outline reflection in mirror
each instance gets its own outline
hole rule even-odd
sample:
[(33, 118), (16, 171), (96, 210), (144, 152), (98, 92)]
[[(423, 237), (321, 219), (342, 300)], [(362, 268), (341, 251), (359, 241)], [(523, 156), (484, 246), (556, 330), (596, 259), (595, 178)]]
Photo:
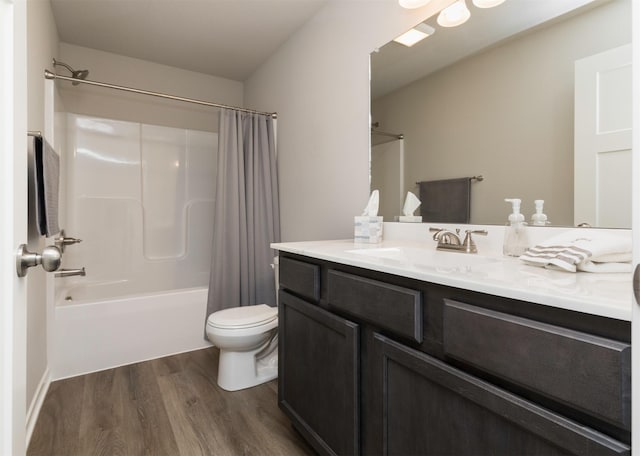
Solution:
[[(391, 42), (372, 55), (371, 107), (373, 130), (405, 135), (403, 140), (372, 134), (372, 184), (381, 191), (381, 214), (388, 220), (399, 214), (407, 190), (419, 194), (418, 182), (484, 175), (484, 181), (471, 183), (470, 222), (476, 224), (504, 224), (510, 211), (503, 198), (521, 198), (523, 212), (528, 222), (535, 211), (534, 200), (545, 200), (544, 211), (552, 225), (575, 225), (585, 222), (593, 226), (630, 227), (631, 202), (630, 141), (631, 136), (630, 57), (631, 21), (631, 0), (574, 0), (570, 1), (508, 0), (500, 6), (486, 10), (471, 7), (471, 18), (462, 26), (449, 29), (438, 27), (434, 16), (424, 22), (436, 29), (435, 34), (410, 48)], [(397, 153), (395, 160), (390, 153), (380, 163), (375, 156), (378, 143), (390, 141)], [(603, 133), (610, 133), (609, 143), (595, 147)], [(387, 179), (393, 187), (387, 191)], [(386, 169), (394, 174), (390, 180)], [(572, 11), (565, 10), (573, 2)]]

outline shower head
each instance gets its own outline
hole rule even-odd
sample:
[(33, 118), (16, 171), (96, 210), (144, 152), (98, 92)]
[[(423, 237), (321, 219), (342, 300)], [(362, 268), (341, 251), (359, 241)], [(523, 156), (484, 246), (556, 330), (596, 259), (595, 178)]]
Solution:
[[(86, 69), (82, 70), (75, 70), (70, 66), (64, 62), (58, 61), (54, 57), (53, 62), (53, 66), (64, 66), (67, 70), (71, 72), (71, 77), (75, 79), (79, 79), (84, 80), (88, 75), (90, 71)], [(72, 82), (72, 85), (78, 85), (80, 82)]]

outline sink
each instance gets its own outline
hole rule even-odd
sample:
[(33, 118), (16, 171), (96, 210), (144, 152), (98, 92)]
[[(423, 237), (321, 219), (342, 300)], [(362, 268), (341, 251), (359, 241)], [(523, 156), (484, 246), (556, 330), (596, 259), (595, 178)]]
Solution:
[(489, 264), (499, 262), (500, 258), (481, 256), (483, 255), (460, 253), (462, 252), (448, 252), (438, 251), (420, 248), (398, 247), (380, 247), (378, 248), (366, 248), (345, 250), (347, 253), (359, 256), (373, 260), (380, 260), (386, 263), (404, 264), (404, 265), (430, 269), (445, 272), (452, 272), (451, 269), (468, 269), (471, 267)]

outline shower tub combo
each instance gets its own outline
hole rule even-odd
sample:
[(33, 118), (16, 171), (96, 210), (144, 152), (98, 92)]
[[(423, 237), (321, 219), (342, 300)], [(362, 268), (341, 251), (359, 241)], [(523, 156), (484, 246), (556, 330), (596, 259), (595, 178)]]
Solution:
[(217, 138), (215, 133), (156, 126), (67, 114), (63, 178), (66, 185), (61, 199), (65, 204), (65, 229), (68, 234), (83, 239), (81, 244), (67, 247), (63, 257), (63, 268), (86, 267), (86, 277), (55, 278), (55, 303), (52, 322), (52, 378), (59, 379), (167, 355), (211, 346), (203, 337), (210, 263)]

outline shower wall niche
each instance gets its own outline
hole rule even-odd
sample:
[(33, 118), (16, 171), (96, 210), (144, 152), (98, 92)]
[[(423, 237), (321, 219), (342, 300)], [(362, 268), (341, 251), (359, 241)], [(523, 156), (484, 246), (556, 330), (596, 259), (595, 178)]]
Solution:
[(115, 287), (121, 295), (204, 286), (208, 284), (211, 256), (211, 240), (218, 139), (215, 133), (150, 125), (71, 114), (67, 114), (66, 234), (83, 239), (83, 243), (66, 248), (63, 260), (63, 268), (86, 267), (86, 276), (63, 279), (72, 287), (70, 292), (74, 300), (86, 298), (77, 293), (100, 297), (102, 286), (112, 298)]

